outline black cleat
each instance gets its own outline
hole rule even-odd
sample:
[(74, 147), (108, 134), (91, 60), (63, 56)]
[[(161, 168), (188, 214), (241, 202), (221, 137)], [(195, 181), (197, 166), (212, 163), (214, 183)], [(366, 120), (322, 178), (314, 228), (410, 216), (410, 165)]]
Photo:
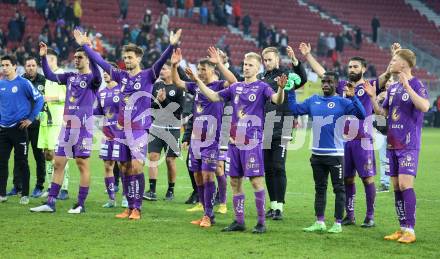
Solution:
[(268, 218), (273, 218), (275, 211), (272, 209), (270, 209), (266, 212), (265, 217)]
[(346, 216), (343, 220), (342, 219), (341, 225), (346, 226), (351, 225), (355, 225), (356, 223), (356, 221), (354, 217), (352, 218), (350, 218)]
[(283, 216), (281, 210), (277, 209), (276, 209), (273, 214), (273, 215), (272, 219), (275, 220), (282, 220), (283, 218)]
[(150, 201), (157, 201), (157, 196), (155, 192), (151, 192), (150, 190), (146, 192), (145, 192), (143, 196), (144, 199)]
[(253, 228), (252, 233), (257, 234), (261, 234), (266, 232), (267, 230), (265, 225), (259, 223)]
[(243, 223), (244, 224), (239, 224), (238, 222), (234, 220), (229, 226), (224, 228), (223, 230), (222, 228), (222, 232), (226, 232), (239, 231), (243, 231), (247, 228), (245, 228), (245, 224)]
[(368, 228), (375, 227), (375, 223), (373, 219), (365, 218), (365, 219), (361, 226), (363, 228)]
[(172, 201), (174, 198), (174, 194), (173, 192), (168, 190), (165, 196), (164, 200), (168, 201)]
[(192, 192), (191, 194), (185, 202), (185, 204), (195, 204), (199, 202), (199, 200), (198, 193), (196, 192)]

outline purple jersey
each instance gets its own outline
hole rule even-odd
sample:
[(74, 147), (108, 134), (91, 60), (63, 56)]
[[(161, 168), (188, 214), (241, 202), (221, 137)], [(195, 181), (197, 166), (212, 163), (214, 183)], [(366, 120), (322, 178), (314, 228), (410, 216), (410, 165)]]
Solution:
[(117, 85), (111, 88), (106, 87), (100, 91), (99, 90), (98, 97), (98, 104), (97, 113), (104, 116), (103, 132), (107, 140), (113, 140), (116, 136), (120, 136), (123, 128), (117, 125), (120, 99), (121, 87)]
[[(351, 120), (357, 120), (359, 121), (357, 134), (354, 139), (368, 138), (372, 138), (373, 134), (372, 135), (373, 129), (373, 120), (359, 120), (353, 116), (349, 116), (345, 125), (344, 131), (344, 135), (348, 135), (349, 133), (350, 124), (353, 123)], [(373, 112), (373, 106), (369, 97), (367, 93), (365, 92), (363, 84), (358, 84), (355, 88), (355, 93), (357, 97), (362, 104), (365, 110), (366, 117), (373, 118), (370, 116)], [(346, 80), (340, 80), (336, 89), (337, 95), (343, 96), (344, 89), (347, 82)], [(370, 84), (373, 85), (375, 81), (378, 86), (378, 80), (373, 80), (369, 80)], [(356, 127), (355, 125), (351, 127)]]
[[(409, 95), (401, 83), (397, 83), (390, 86), (387, 91), (386, 99), (384, 100), (383, 107), (388, 110), (388, 115), (387, 119), (388, 131), (387, 137), (388, 149), (399, 149), (418, 150), (420, 149), (421, 131), (424, 116), (423, 112), (417, 109), (414, 105)], [(417, 78), (413, 77), (409, 82), (409, 84), (418, 95), (424, 98), (428, 99), (428, 94), (425, 87)]]
[(270, 101), (271, 96), (275, 93), (271, 86), (264, 82), (259, 80), (248, 84), (244, 82), (238, 82), (223, 90), (218, 93), (225, 102), (231, 101), (233, 109), (230, 136), (235, 140), (239, 136), (238, 142), (243, 144), (243, 140), (240, 139), (244, 132), (244, 144), (248, 144), (250, 140), (255, 140), (259, 143), (261, 143), (263, 136), (263, 131), (265, 115), (264, 108), (266, 101)]
[[(188, 92), (194, 96), (193, 112), (194, 118), (192, 138), (199, 139), (203, 141), (207, 139), (213, 141), (218, 144), (219, 140), (222, 119), (224, 104), (217, 102), (210, 102), (207, 97), (201, 94), (200, 90), (196, 83), (192, 82), (187, 82), (186, 85)], [(206, 85), (207, 87), (216, 92), (223, 90), (224, 88), (225, 81), (215, 81)], [(212, 116), (215, 120), (215, 122), (208, 122), (207, 116)]]

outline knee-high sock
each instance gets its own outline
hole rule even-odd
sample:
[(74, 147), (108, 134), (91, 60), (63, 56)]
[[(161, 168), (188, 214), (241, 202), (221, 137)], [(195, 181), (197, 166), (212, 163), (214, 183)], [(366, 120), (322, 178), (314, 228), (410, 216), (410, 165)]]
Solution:
[(395, 190), (395, 207), (397, 216), (401, 227), (406, 227), (405, 207), (402, 191), (398, 190)]
[(103, 180), (105, 180), (105, 184), (108, 195), (110, 200), (115, 200), (115, 188), (114, 190), (115, 184), (115, 178), (113, 177), (107, 177)]
[(143, 195), (145, 188), (145, 178), (144, 173), (139, 173), (141, 174), (134, 175), (132, 183), (133, 184), (132, 188), (134, 188), (134, 202), (133, 207), (137, 209), (141, 210), (142, 207)]
[(244, 222), (244, 209), (245, 195), (243, 194), (233, 195), (233, 203), (234, 207), (235, 219), (239, 224), (243, 224)]
[(403, 191), (402, 192), (404, 203), (404, 207), (406, 222), (406, 227), (411, 228), (409, 229), (414, 229), (414, 228), (416, 221), (416, 196), (413, 188), (410, 188)]
[(51, 182), (50, 190), (48, 195), (47, 202), (50, 206), (54, 206), (55, 204), (56, 198), (58, 195), (61, 187), (60, 185), (53, 182)]
[(133, 175), (128, 175), (124, 177), (124, 178), (126, 186), (126, 195), (129, 209), (134, 209), (134, 198), (135, 192), (134, 185), (134, 180), (135, 176)]
[(254, 193), (257, 212), (258, 218), (258, 224), (260, 224), (264, 225), (265, 223), (265, 191), (264, 189), (260, 191)]
[(374, 219), (375, 200), (376, 194), (376, 189), (374, 181), (373, 183), (368, 184), (364, 185), (366, 197), (366, 208), (367, 206), (366, 217), (369, 219)]
[(197, 186), (197, 190), (199, 197), (199, 203), (201, 203), (204, 207), (205, 205), (204, 192), (204, 188), (205, 188), (203, 184), (199, 186)]
[(355, 184), (345, 184), (346, 199), (345, 204), (347, 217), (352, 218), (354, 218), (355, 197), (356, 195), (356, 188)]
[(63, 183), (61, 189), (64, 190), (68, 190), (69, 180), (69, 165), (67, 162), (66, 165), (64, 169), (64, 176)]
[(77, 200), (78, 205), (84, 207), (84, 203), (88, 195), (89, 188), (87, 185), (86, 187), (80, 186), (79, 189)]
[(226, 203), (226, 196), (227, 186), (226, 175), (221, 175), (223, 176), (217, 176), (217, 180), (219, 193), (219, 200), (221, 204), (222, 204)]
[(127, 195), (127, 185), (125, 180), (127, 176), (125, 176), (125, 175), (121, 173), (120, 176), (120, 180), (122, 184), (122, 195), (125, 196)]
[(213, 210), (214, 203), (215, 201), (215, 197), (216, 189), (215, 182), (213, 181), (211, 182), (209, 181), (204, 184), (204, 203), (205, 215), (211, 217), (211, 219), (214, 215)]

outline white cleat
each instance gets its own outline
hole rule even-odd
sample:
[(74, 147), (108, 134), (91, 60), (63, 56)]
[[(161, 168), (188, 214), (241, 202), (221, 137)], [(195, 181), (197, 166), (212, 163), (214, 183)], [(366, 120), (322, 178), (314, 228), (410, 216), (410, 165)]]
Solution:
[(19, 202), (19, 204), (24, 205), (30, 204), (29, 203), (29, 198), (28, 196), (25, 196), (21, 197), (21, 198)]
[(7, 196), (0, 196), (0, 202), (6, 202), (8, 200)]
[(39, 197), (43, 198), (47, 198), (49, 193), (48, 191), (44, 191), (42, 195)]
[(31, 212), (47, 212), (52, 213), (56, 211), (55, 208), (56, 207), (52, 207), (47, 204), (43, 204), (43, 205), (37, 207), (31, 208), (30, 209)]
[(85, 212), (85, 209), (81, 206), (77, 204), (75, 204), (72, 208), (68, 210), (68, 213), (71, 214), (80, 214)]
[(121, 207), (124, 208), (128, 208), (128, 202), (125, 196), (123, 196), (121, 203)]

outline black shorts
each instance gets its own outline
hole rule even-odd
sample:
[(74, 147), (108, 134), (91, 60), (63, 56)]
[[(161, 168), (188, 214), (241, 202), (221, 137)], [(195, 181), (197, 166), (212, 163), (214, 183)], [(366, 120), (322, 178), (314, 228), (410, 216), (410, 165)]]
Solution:
[[(180, 129), (161, 129), (163, 128), (158, 129), (153, 126), (150, 129), (148, 148), (148, 153), (154, 152), (160, 154), (163, 149), (166, 153), (166, 157), (178, 157), (181, 155), (180, 134)], [(154, 134), (158, 131), (156, 130), (160, 130), (161, 134)]]

